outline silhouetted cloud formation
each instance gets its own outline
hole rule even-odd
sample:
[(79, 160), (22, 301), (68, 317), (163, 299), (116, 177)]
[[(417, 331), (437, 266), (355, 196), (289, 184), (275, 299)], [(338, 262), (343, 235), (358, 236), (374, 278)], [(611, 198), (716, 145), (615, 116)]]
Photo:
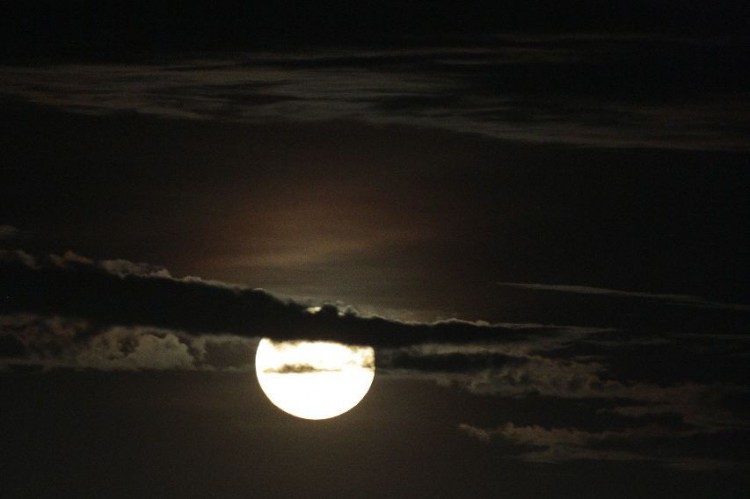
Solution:
[(310, 313), (308, 305), (278, 299), (263, 291), (192, 278), (173, 279), (166, 269), (145, 264), (136, 264), (120, 260), (96, 262), (70, 252), (61, 257), (56, 255), (36, 257), (20, 251), (3, 251), (0, 255), (1, 294), (5, 297), (0, 307), (0, 313), (11, 314), (24, 313), (78, 317), (103, 325), (146, 326), (179, 330), (191, 333), (216, 334), (229, 333), (246, 337), (268, 337), (274, 339), (322, 339), (381, 347), (405, 346), (427, 342), (440, 343), (468, 343), (484, 341), (517, 341), (537, 334), (541, 336), (552, 334), (548, 327), (527, 328), (522, 331), (512, 327), (454, 320), (430, 324), (404, 323), (377, 317), (363, 317), (340, 311), (332, 305), (325, 305)]

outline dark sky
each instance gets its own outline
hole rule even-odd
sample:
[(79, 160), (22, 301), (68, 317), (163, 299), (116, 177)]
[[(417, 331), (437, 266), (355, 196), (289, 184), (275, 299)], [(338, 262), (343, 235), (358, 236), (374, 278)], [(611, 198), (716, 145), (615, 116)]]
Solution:
[[(0, 13), (0, 360), (3, 497), (180, 497), (396, 497), (745, 498), (750, 492), (749, 373), (750, 327), (750, 122), (748, 6), (738, 1), (337, 2), (276, 2), (7, 2)], [(265, 399), (254, 376), (254, 353), (259, 339), (332, 339), (376, 348), (377, 374), (371, 391), (353, 411), (329, 421), (307, 422), (280, 412)]]

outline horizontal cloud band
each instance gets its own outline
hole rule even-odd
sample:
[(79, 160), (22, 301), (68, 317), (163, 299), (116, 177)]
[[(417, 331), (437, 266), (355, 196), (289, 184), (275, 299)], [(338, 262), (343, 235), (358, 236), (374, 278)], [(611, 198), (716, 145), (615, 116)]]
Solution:
[(82, 318), (102, 325), (147, 326), (172, 329), (198, 334), (231, 334), (247, 337), (268, 337), (279, 340), (310, 339), (329, 340), (380, 347), (396, 347), (428, 343), (465, 343), (495, 341), (512, 341), (536, 334), (542, 336), (551, 334), (549, 328), (524, 328), (522, 332), (511, 327), (453, 320), (429, 324), (404, 323), (377, 317), (361, 317), (351, 313), (343, 313), (332, 306), (324, 306), (312, 313), (307, 305), (281, 300), (262, 290), (246, 288), (192, 278), (174, 279), (165, 269), (123, 261), (94, 261), (69, 253), (62, 257), (53, 255), (36, 257), (20, 251), (5, 251), (0, 254), (0, 314), (29, 313), (43, 315), (57, 315)]

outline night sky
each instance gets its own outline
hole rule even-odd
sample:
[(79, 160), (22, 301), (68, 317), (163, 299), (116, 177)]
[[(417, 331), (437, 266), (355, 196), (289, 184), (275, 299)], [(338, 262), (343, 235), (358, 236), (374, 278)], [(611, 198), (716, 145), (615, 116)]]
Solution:
[[(745, 1), (649, 0), (423, 1), (133, 2), (29, 0), (5, 2), (0, 8), (0, 489), (1, 498), (265, 498), (310, 497), (667, 498), (744, 499), (750, 496), (750, 47), (750, 8)], [(280, 340), (330, 340), (374, 347), (377, 371), (370, 393), (354, 409), (334, 419), (308, 422), (272, 406), (257, 383), (254, 356), (262, 337)]]

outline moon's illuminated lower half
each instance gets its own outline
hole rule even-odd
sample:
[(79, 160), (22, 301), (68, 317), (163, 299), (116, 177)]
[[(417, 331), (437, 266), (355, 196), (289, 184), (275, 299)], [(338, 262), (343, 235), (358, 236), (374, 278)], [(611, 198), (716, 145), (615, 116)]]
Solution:
[(272, 403), (289, 414), (306, 419), (318, 420), (337, 416), (351, 409), (359, 403), (368, 392), (374, 378), (375, 366), (374, 351), (372, 347), (351, 346), (338, 343), (317, 341), (277, 342), (265, 338), (260, 341), (256, 355), (256, 372), (260, 386)]

